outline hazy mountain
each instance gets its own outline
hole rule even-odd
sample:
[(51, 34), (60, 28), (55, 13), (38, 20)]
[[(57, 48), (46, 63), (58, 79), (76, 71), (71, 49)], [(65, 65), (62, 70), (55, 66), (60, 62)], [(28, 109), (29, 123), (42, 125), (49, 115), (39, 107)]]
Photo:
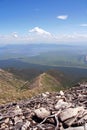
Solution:
[[(51, 44), (30, 44), (22, 45), (24, 44), (19, 45), (13, 44), (15, 45), (9, 45), (1, 47), (0, 48), (0, 63), (1, 63), (0, 67), (2, 67), (4, 64), (4, 67), (13, 67), (11, 66), (19, 67), (19, 63), (22, 63), (22, 68), (24, 67), (28, 67), (28, 64), (33, 64), (54, 66), (59, 67), (57, 66), (70, 67), (74, 67), (87, 68), (87, 63), (86, 59), (87, 55), (87, 46), (75, 45), (67, 45)], [(12, 62), (16, 61), (15, 62), (15, 63)], [(5, 64), (6, 63), (8, 64)]]

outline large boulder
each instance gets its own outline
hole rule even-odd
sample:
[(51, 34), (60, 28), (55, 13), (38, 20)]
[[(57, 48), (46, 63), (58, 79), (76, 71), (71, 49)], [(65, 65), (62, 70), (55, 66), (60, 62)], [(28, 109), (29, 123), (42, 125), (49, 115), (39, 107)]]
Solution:
[(50, 111), (46, 110), (46, 109), (42, 107), (38, 109), (37, 109), (34, 111), (36, 116), (39, 118), (43, 119), (47, 117), (48, 116), (50, 116)]
[(55, 108), (56, 110), (63, 109), (64, 109), (72, 105), (70, 104), (72, 103), (68, 103), (64, 101), (63, 100), (63, 99), (61, 99), (55, 104)]
[(76, 108), (69, 108), (62, 111), (59, 115), (60, 118), (62, 122), (66, 121), (67, 120), (77, 116), (78, 113), (82, 111), (83, 113), (84, 109), (83, 107), (78, 107)]

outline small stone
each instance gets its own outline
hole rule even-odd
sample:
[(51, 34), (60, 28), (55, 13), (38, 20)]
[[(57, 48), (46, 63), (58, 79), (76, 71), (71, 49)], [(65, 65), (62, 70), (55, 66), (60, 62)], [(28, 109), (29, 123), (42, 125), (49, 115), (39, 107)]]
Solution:
[(22, 120), (26, 119), (25, 118), (25, 116), (22, 116)]
[(50, 93), (49, 92), (45, 92), (45, 94), (49, 95)]
[(33, 120), (32, 123), (35, 124), (37, 123)]
[(17, 105), (14, 111), (15, 115), (22, 115), (23, 113), (22, 114), (22, 109)]
[(33, 128), (33, 130), (38, 130), (37, 126), (36, 128)]
[(71, 104), (63, 101), (63, 99), (61, 99), (56, 103), (55, 108), (56, 110), (63, 109), (69, 107)]
[(38, 109), (37, 109), (34, 111), (37, 117), (43, 119), (48, 116), (50, 115), (50, 111), (46, 110), (46, 109), (42, 107)]
[(4, 119), (3, 118), (2, 114), (1, 116), (0, 114), (0, 120)]
[(6, 124), (4, 122), (2, 125), (1, 123), (1, 128), (2, 130), (6, 128)]
[(42, 94), (43, 97), (47, 97), (47, 94), (43, 93)]
[(62, 96), (64, 96), (64, 93), (61, 89), (60, 94)]
[(9, 124), (12, 125), (13, 125), (13, 123), (10, 119)]
[(16, 123), (14, 130), (21, 130), (21, 128), (23, 124), (22, 122), (17, 122), (19, 123)]
[(13, 130), (13, 126), (11, 126), (10, 125), (9, 130)]
[(15, 124), (19, 122), (20, 122), (24, 121), (19, 117), (16, 116), (14, 119)]
[(6, 118), (4, 122), (7, 124), (9, 123), (9, 118), (7, 118), (7, 120)]
[(57, 99), (59, 99), (59, 96), (56, 96)]
[(30, 124), (31, 123), (27, 120), (23, 126), (22, 126), (21, 130), (27, 130), (29, 128)]

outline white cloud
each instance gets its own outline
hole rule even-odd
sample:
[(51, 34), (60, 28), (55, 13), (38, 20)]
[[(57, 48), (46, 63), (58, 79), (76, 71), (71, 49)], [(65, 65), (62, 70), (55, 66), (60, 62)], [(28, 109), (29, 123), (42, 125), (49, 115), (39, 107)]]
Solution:
[(65, 20), (68, 18), (68, 15), (61, 15), (57, 16), (58, 19)]
[(87, 24), (80, 24), (81, 27), (87, 27)]
[(34, 28), (28, 31), (31, 33), (35, 33), (39, 35), (44, 35), (51, 36), (51, 33), (47, 31), (44, 30), (44, 29), (37, 27)]
[(13, 32), (12, 35), (14, 38), (18, 38), (18, 36), (17, 32)]

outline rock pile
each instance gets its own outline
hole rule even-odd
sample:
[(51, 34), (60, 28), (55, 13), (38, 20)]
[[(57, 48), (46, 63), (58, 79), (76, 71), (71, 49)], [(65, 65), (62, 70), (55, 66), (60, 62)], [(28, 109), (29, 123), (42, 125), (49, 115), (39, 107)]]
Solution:
[(12, 103), (0, 106), (0, 130), (87, 130), (87, 123), (86, 125), (87, 119), (87, 85), (80, 84), (79, 86), (75, 87), (72, 88), (64, 92), (62, 91), (54, 93), (48, 93), (50, 92), (43, 93), (30, 99), (24, 100), (17, 103)]

